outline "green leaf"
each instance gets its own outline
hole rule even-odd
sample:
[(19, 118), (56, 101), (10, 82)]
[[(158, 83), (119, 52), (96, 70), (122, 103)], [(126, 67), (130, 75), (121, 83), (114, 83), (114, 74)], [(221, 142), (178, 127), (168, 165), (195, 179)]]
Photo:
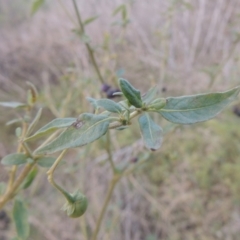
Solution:
[(57, 129), (64, 128), (71, 126), (76, 120), (76, 118), (58, 118), (53, 120), (41, 128), (33, 135), (25, 139), (25, 141), (27, 141), (35, 139), (39, 137), (41, 137), (47, 134), (49, 134), (57, 130)]
[(29, 136), (36, 126), (39, 121), (40, 118), (42, 113), (42, 108), (40, 108), (32, 122), (29, 126), (27, 131), (26, 136)]
[(195, 95), (191, 96), (173, 97), (167, 98), (167, 102), (164, 108), (157, 112), (159, 113), (170, 122), (182, 124), (190, 124), (208, 120), (214, 117), (224, 109), (228, 105), (233, 101), (234, 101), (239, 93), (240, 89), (239, 87), (230, 90), (225, 92), (204, 94)]
[(141, 108), (142, 106), (142, 101), (140, 91), (134, 88), (128, 81), (124, 79), (120, 79), (119, 81), (119, 85), (124, 95), (128, 100), (130, 104), (138, 108)]
[(95, 99), (90, 97), (87, 97), (87, 102), (88, 100), (95, 109), (99, 106), (98, 105), (97, 102), (99, 101)]
[(138, 119), (140, 127), (142, 136), (144, 140), (145, 144), (146, 147), (153, 151), (157, 150), (161, 146), (162, 142), (162, 138), (163, 132), (161, 127), (154, 122), (151, 118), (149, 114), (146, 113), (142, 115)]
[(24, 203), (21, 201), (17, 199), (16, 199), (14, 203), (13, 212), (13, 217), (14, 221), (18, 236), (20, 239), (24, 240), (28, 239), (30, 229), (28, 221), (28, 214), (27, 209)]
[(157, 89), (156, 87), (152, 87), (154, 88), (149, 89), (146, 94), (145, 93), (142, 97), (142, 101), (147, 105), (149, 104), (154, 100), (157, 93)]
[(43, 4), (44, 4), (45, 0), (35, 0), (32, 5), (31, 10), (31, 14), (34, 15), (40, 8)]
[(34, 167), (27, 176), (24, 181), (22, 185), (22, 188), (25, 189), (29, 187), (32, 183), (37, 175), (38, 171), (38, 168), (36, 167)]
[(45, 168), (49, 168), (53, 165), (56, 160), (56, 158), (52, 157), (41, 157), (43, 158), (39, 158), (37, 161), (37, 164), (42, 167)]
[(7, 126), (9, 126), (13, 124), (20, 123), (24, 120), (20, 118), (17, 119), (14, 119), (7, 122), (6, 125)]
[(91, 23), (96, 20), (99, 16), (93, 16), (95, 17), (91, 17), (87, 19), (83, 22), (83, 25), (86, 26), (86, 25)]
[(13, 153), (8, 155), (3, 158), (2, 157), (1, 163), (4, 165), (18, 165), (27, 163), (28, 156), (24, 155), (26, 154), (20, 153)]
[(157, 111), (161, 109), (166, 105), (167, 101), (165, 98), (158, 98), (153, 101), (151, 103), (148, 107), (148, 110), (151, 111)]
[(101, 99), (97, 101), (97, 105), (105, 109), (110, 112), (117, 113), (118, 113), (122, 112), (122, 108), (121, 105), (109, 99)]
[(83, 113), (79, 118), (77, 123), (67, 129), (54, 140), (48, 144), (36, 150), (35, 154), (48, 154), (63, 150), (65, 149), (79, 147), (87, 144), (92, 142), (96, 140), (102, 136), (107, 132), (110, 120), (108, 116), (104, 115), (97, 115), (89, 113)]
[(23, 103), (19, 102), (0, 102), (0, 106), (5, 107), (14, 108), (18, 108), (27, 107), (27, 105)]

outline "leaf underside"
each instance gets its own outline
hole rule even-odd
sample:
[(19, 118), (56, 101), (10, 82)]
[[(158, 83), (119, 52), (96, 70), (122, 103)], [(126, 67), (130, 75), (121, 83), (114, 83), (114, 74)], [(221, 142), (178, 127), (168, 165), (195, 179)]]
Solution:
[(151, 118), (149, 114), (146, 113), (139, 117), (139, 123), (143, 139), (146, 147), (154, 151), (155, 150), (159, 149), (162, 143), (162, 138), (163, 132), (161, 127), (154, 122)]

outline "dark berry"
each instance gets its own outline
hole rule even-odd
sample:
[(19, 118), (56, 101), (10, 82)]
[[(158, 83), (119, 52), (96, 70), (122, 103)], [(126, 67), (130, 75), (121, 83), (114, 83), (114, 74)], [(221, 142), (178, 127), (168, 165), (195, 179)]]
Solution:
[(107, 92), (111, 87), (111, 86), (107, 84), (103, 84), (101, 88), (102, 93), (103, 92)]
[(233, 109), (233, 113), (239, 117), (240, 117), (240, 107), (239, 106), (235, 106)]
[(109, 89), (107, 92), (107, 98), (111, 98), (109, 99), (113, 98), (118, 97), (113, 95), (113, 94), (117, 92), (121, 92), (120, 91), (119, 89)]
[(167, 90), (167, 88), (166, 87), (162, 87), (162, 92), (166, 92)]

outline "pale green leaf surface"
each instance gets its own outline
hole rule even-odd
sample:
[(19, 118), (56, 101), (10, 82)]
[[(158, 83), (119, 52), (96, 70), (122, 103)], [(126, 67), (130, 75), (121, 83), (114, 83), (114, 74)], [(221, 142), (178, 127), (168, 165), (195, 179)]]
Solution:
[(98, 106), (99, 106), (110, 112), (117, 113), (118, 113), (122, 112), (122, 108), (121, 105), (109, 99), (101, 99), (97, 101)]
[(141, 115), (138, 120), (139, 122), (141, 133), (144, 140), (145, 146), (153, 151), (159, 149), (162, 143), (162, 138), (163, 132), (161, 127), (154, 122), (151, 118), (149, 114), (145, 113), (146, 114)]
[(98, 106), (97, 102), (99, 101), (95, 99), (90, 97), (87, 97), (87, 101), (89, 101), (94, 108), (97, 108)]
[(150, 89), (142, 96), (142, 100), (145, 104), (149, 104), (154, 100), (157, 93), (157, 89), (158, 88), (154, 87)]
[(29, 126), (27, 131), (26, 136), (29, 136), (36, 126), (39, 121), (40, 118), (42, 114), (42, 108), (40, 108), (37, 113), (35, 117)]
[(56, 118), (41, 128), (33, 135), (25, 139), (25, 141), (27, 141), (32, 140), (45, 135), (53, 132), (58, 129), (63, 128), (65, 128), (71, 126), (76, 120), (76, 118)]
[(37, 163), (38, 165), (44, 168), (49, 168), (53, 165), (56, 160), (56, 158), (52, 157), (43, 157), (39, 159), (38, 158)]
[(102, 136), (107, 132), (109, 124), (109, 117), (105, 115), (96, 115), (89, 113), (85, 113), (79, 116), (79, 124), (81, 121), (82, 125), (82, 126), (78, 128), (72, 126), (67, 129), (54, 140), (45, 146), (41, 148), (36, 150), (36, 154), (48, 154), (63, 150), (65, 149), (79, 147), (92, 142), (96, 140)]
[(19, 102), (0, 102), (0, 106), (5, 107), (13, 108), (17, 108), (26, 107), (27, 105), (23, 103)]
[(208, 120), (214, 117), (233, 101), (234, 101), (239, 93), (240, 88), (238, 87), (231, 90), (224, 92), (217, 93), (201, 94), (189, 96), (175, 97), (171, 97), (167, 98), (167, 102), (164, 108), (158, 111), (164, 118), (171, 122), (181, 124), (190, 124)]
[(1, 163), (4, 165), (18, 165), (27, 163), (27, 160), (29, 157), (22, 153), (12, 153), (14, 154), (10, 154), (2, 158)]
[(13, 217), (17, 232), (19, 238), (23, 240), (27, 240), (29, 235), (30, 229), (28, 221), (28, 214), (27, 209), (24, 203), (21, 201), (17, 199), (16, 199), (14, 203), (13, 212)]

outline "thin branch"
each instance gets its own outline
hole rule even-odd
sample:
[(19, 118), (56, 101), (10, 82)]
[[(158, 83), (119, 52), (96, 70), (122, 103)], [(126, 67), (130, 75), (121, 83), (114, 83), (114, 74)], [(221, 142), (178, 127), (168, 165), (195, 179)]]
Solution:
[[(90, 57), (90, 59), (93, 65), (96, 72), (101, 83), (104, 84), (104, 80), (102, 75), (101, 74), (97, 63), (95, 58), (94, 51), (88, 42), (86, 42), (85, 45), (87, 49), (88, 53)], [(73, 1), (74, 8), (77, 16), (78, 22), (80, 28), (81, 34), (85, 35), (85, 32), (84, 25), (81, 18), (80, 12), (78, 8), (75, 0), (71, 0)]]

